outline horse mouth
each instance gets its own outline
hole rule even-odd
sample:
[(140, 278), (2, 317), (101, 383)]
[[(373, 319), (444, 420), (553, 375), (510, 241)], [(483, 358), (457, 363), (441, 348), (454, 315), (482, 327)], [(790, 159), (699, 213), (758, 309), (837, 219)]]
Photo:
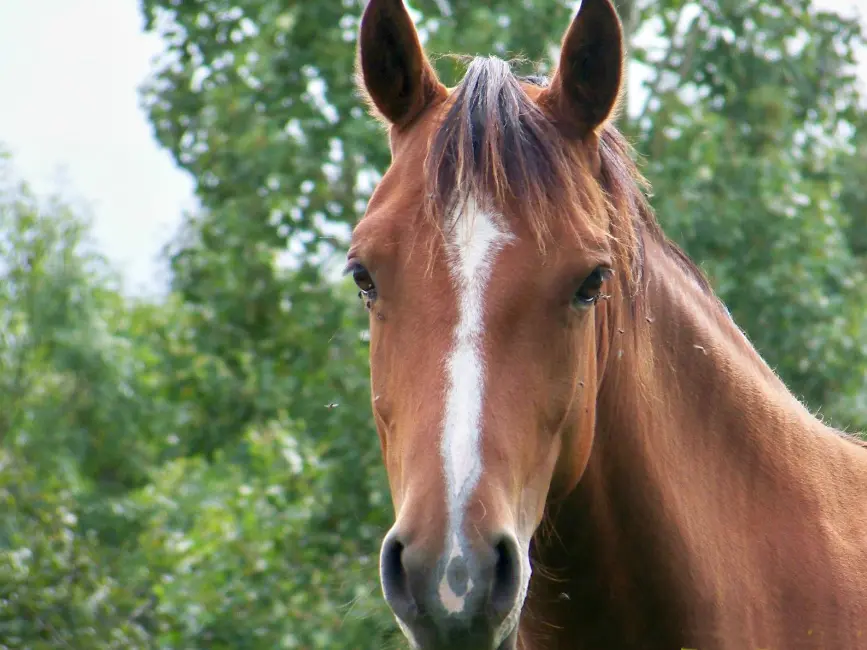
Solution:
[(496, 636), (488, 632), (476, 630), (465, 630), (444, 635), (431, 631), (429, 635), (419, 629), (409, 637), (411, 647), (415, 650), (517, 650), (518, 626), (513, 629), (508, 632), (503, 640), (498, 645)]

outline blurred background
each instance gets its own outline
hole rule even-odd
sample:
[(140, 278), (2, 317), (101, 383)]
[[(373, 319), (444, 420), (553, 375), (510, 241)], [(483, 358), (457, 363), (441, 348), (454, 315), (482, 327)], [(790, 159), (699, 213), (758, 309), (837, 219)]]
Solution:
[[(370, 649), (403, 647), (381, 600), (377, 576), (377, 547), (393, 516), (370, 415), (364, 314), (351, 287), (333, 272), (389, 154), (381, 130), (364, 112), (353, 87), (354, 42), (363, 0), (141, 0), (5, 0), (0, 3), (0, 503), (0, 649)], [(850, 431), (867, 430), (867, 61), (857, 0), (618, 0), (631, 43), (627, 109), (619, 122), (641, 154), (662, 225), (701, 265), (741, 326), (793, 390), (827, 420)], [(525, 56), (520, 72), (548, 72), (576, 3), (553, 0), (411, 0), (414, 15), (430, 51)], [(435, 64), (450, 84), (462, 73), (455, 61), (443, 58)]]

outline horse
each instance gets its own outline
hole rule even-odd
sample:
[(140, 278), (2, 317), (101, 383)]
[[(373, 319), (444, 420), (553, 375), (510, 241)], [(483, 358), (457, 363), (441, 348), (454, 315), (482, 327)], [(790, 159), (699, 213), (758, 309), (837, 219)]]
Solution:
[(368, 0), (358, 33), (358, 87), (387, 135), (392, 159), (353, 232), (346, 265), (368, 310), (371, 404), (396, 517), (379, 553), (381, 591), (405, 637), (416, 650), (706, 649), (867, 649), (867, 447), (822, 423), (793, 395), (739, 329), (696, 264), (664, 235), (649, 204), (649, 192), (629, 144), (613, 123), (622, 97), (625, 58), (622, 26), (610, 0), (584, 0), (562, 38), (559, 59), (549, 79), (518, 77), (502, 59), (476, 56), (458, 85), (449, 89), (438, 79), (402, 0)]

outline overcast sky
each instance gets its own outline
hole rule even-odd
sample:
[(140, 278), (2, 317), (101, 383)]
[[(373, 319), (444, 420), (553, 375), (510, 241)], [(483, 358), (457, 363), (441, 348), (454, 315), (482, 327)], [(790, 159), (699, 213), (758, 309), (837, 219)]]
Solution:
[(61, 188), (64, 194), (86, 203), (90, 210), (98, 243), (123, 274), (129, 290), (158, 288), (163, 281), (154, 262), (162, 245), (177, 226), (181, 212), (193, 206), (191, 179), (176, 167), (168, 153), (157, 146), (144, 112), (140, 109), (137, 88), (149, 73), (151, 59), (162, 49), (158, 38), (144, 34), (138, 0), (0, 0), (0, 85), (4, 98), (0, 103), (0, 142), (11, 149), (17, 171), (41, 193)]
[[(0, 0), (0, 86), (4, 98), (0, 103), (0, 144), (11, 149), (19, 174), (43, 194), (61, 188), (64, 194), (88, 205), (99, 246), (124, 275), (128, 291), (158, 291), (165, 283), (165, 275), (156, 261), (160, 248), (175, 231), (182, 211), (194, 206), (191, 180), (154, 141), (147, 118), (139, 106), (137, 89), (148, 73), (151, 60), (162, 48), (158, 39), (143, 33), (138, 0)], [(860, 0), (818, 0), (819, 5), (850, 13)], [(867, 88), (867, 56), (862, 56), (862, 77)]]

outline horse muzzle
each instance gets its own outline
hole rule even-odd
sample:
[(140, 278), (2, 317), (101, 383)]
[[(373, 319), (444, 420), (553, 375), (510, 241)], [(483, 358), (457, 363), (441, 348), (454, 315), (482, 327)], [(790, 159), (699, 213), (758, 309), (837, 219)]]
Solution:
[(380, 561), (381, 577), (384, 596), (409, 640), (417, 650), (513, 650), (516, 646), (518, 620), (529, 577), (529, 563), (522, 561), (519, 545), (514, 535), (504, 532), (478, 541), (471, 548), (455, 540), (444, 552), (435, 556), (394, 530), (386, 538), (382, 546)]

